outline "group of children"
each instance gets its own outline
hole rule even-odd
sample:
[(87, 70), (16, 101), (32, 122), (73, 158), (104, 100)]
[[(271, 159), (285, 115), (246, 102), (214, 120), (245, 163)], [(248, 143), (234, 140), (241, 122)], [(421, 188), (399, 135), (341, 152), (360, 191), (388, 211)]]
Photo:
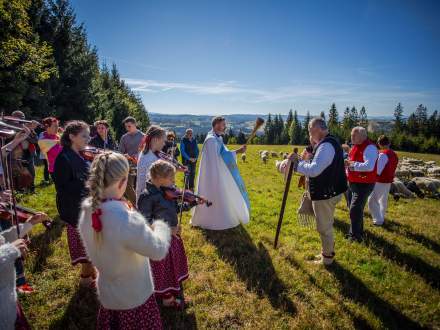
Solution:
[[(180, 205), (178, 200), (166, 198), (164, 188), (174, 187), (176, 169), (172, 164), (157, 157), (155, 153), (163, 148), (165, 141), (165, 131), (157, 126), (150, 126), (145, 136), (138, 159), (137, 203), (135, 207), (124, 199), (129, 173), (129, 163), (123, 154), (112, 152), (105, 152), (97, 155), (90, 166), (81, 156), (81, 151), (88, 140), (88, 127), (86, 123), (75, 121), (67, 125), (61, 139), (63, 149), (55, 161), (54, 178), (57, 191), (57, 200), (61, 218), (67, 222), (69, 248), (73, 264), (79, 261), (82, 265), (80, 284), (88, 286), (96, 286), (101, 307), (98, 314), (97, 325), (98, 329), (137, 329), (141, 328), (158, 329), (162, 328), (158, 304), (169, 308), (182, 309), (185, 304), (183, 296), (182, 283), (188, 276), (188, 265), (178, 220), (179, 209), (187, 210), (194, 205)], [(81, 208), (77, 207), (82, 199)]]
[[(127, 186), (130, 168), (127, 158), (121, 153), (106, 151), (95, 156), (92, 162), (85, 159), (82, 151), (89, 142), (89, 125), (81, 121), (72, 121), (67, 123), (61, 135), (47, 133), (43, 139), (49, 140), (43, 146), (48, 154), (56, 146), (56, 154), (49, 159), (49, 172), (55, 184), (57, 209), (62, 221), (66, 223), (67, 239), (72, 265), (81, 264), (80, 286), (95, 289), (101, 305), (98, 313), (97, 329), (162, 329), (159, 306), (181, 310), (185, 305), (182, 283), (188, 276), (188, 263), (181, 235), (181, 228), (178, 221), (179, 212), (188, 210), (196, 204), (189, 204), (180, 199), (170, 198), (165, 194), (166, 188), (174, 188), (176, 169), (170, 162), (161, 159), (156, 155), (164, 146), (167, 132), (158, 126), (150, 126), (140, 146), (136, 195), (137, 205), (133, 205), (124, 199)], [(14, 260), (26, 249), (20, 240), (0, 246), (5, 250), (5, 260)], [(17, 309), (17, 316), (12, 317), (8, 325), (0, 328), (12, 329), (19, 326), (24, 324), (21, 309)], [(16, 302), (15, 285), (11, 285), (13, 277), (11, 272), (8, 285), (11, 301)], [(51, 120), (47, 127), (57, 126), (59, 122)], [(46, 219), (40, 214), (32, 223)], [(27, 225), (21, 232), (26, 233), (31, 226)], [(1, 262), (0, 267), (10, 264)]]

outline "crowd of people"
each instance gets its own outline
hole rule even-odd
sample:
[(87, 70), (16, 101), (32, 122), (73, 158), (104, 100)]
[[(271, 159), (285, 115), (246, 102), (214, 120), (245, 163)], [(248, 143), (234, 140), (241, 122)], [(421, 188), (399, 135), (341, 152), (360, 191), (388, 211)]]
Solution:
[[(118, 143), (110, 136), (108, 123), (101, 119), (91, 127), (83, 121), (70, 121), (61, 128), (57, 119), (50, 116), (42, 121), (44, 129), (37, 137), (33, 127), (25, 127), (2, 150), (12, 150), (17, 147), (28, 151), (33, 159), (25, 164), (30, 168), (38, 148), (44, 166), (44, 181), (54, 181), (56, 192), (56, 203), (60, 219), (65, 223), (69, 251), (72, 265), (81, 265), (79, 285), (97, 291), (100, 305), (96, 326), (100, 329), (160, 329), (162, 324), (158, 307), (182, 309), (185, 305), (182, 282), (189, 277), (188, 262), (181, 234), (180, 217), (182, 212), (192, 210), (191, 225), (212, 230), (222, 230), (248, 223), (250, 218), (250, 204), (248, 195), (237, 166), (237, 154), (246, 152), (246, 144), (231, 152), (223, 142), (226, 125), (224, 117), (215, 117), (200, 153), (191, 129), (187, 129), (178, 147), (175, 134), (152, 124), (145, 133), (138, 130), (135, 118), (129, 117), (122, 122), (127, 132)], [(365, 128), (355, 127), (351, 134), (352, 147), (346, 151), (330, 133), (323, 118), (314, 118), (309, 123), (310, 146), (300, 155), (294, 153), (288, 158), (297, 163), (295, 170), (307, 177), (307, 186), (322, 243), (321, 263), (328, 265), (334, 261), (335, 245), (333, 230), (335, 206), (345, 194), (350, 211), (351, 226), (347, 237), (350, 241), (359, 242), (363, 239), (363, 214), (367, 200), (375, 226), (384, 224), (388, 193), (398, 161), (396, 154), (390, 148), (390, 141), (384, 136), (380, 138), (377, 145), (368, 139)], [(27, 249), (24, 237), (34, 225), (49, 219), (44, 213), (36, 213), (20, 226), (21, 230), (16, 232), (9, 220), (9, 226), (3, 226), (0, 238), (0, 295), (9, 299), (0, 309), (0, 328), (9, 329), (28, 326), (17, 300), (16, 292), (32, 292), (32, 288), (24, 279), (22, 259)], [(184, 172), (184, 189), (179, 192), (175, 185), (176, 170)], [(196, 183), (196, 164), (200, 155), (202, 159)], [(8, 198), (6, 190), (0, 198)], [(192, 199), (186, 197), (186, 192), (191, 193)], [(30, 171), (34, 180), (35, 170)]]
[(385, 136), (380, 136), (376, 143), (368, 139), (367, 132), (364, 127), (356, 127), (351, 130), (351, 147), (347, 144), (343, 146), (330, 134), (325, 121), (321, 118), (313, 118), (310, 122), (308, 127), (311, 144), (310, 148), (306, 148), (300, 158), (294, 152), (289, 160), (298, 162), (296, 170), (307, 178), (307, 189), (311, 200), (322, 245), (322, 252), (317, 257), (317, 261), (329, 266), (333, 263), (335, 255), (335, 244), (333, 232), (334, 214), (337, 203), (345, 196), (347, 203), (351, 225), (346, 237), (350, 242), (362, 242), (364, 234), (364, 209), (367, 203), (373, 220), (373, 224), (377, 226), (383, 226), (387, 207), (388, 195), (398, 163), (398, 156), (390, 147), (390, 140)]

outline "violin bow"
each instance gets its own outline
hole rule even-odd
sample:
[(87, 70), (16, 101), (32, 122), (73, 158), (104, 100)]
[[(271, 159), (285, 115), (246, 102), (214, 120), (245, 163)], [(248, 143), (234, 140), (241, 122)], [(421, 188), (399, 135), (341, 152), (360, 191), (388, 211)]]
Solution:
[(186, 189), (188, 174), (187, 176), (185, 172), (184, 177), (184, 185), (182, 193), (182, 197), (181, 202), (179, 214), (179, 224), (181, 224), (183, 212), (183, 207), (184, 201), (185, 189)]

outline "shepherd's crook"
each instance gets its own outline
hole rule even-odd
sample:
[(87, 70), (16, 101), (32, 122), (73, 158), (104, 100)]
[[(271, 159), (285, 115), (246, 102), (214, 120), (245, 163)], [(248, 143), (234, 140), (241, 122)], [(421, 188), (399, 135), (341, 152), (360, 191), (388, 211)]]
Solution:
[(285, 208), (290, 187), (290, 185), (294, 169), (296, 170), (297, 165), (298, 163), (298, 159), (294, 158), (290, 163), (288, 174), (286, 181), (281, 208), (278, 221), (275, 239), (274, 243), (274, 247), (276, 250), (278, 243), (278, 241), (281, 229)]

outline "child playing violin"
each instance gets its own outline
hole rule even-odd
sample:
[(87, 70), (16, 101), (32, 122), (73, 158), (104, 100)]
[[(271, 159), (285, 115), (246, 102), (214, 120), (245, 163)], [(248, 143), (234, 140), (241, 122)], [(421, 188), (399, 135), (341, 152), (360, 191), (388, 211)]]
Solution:
[(151, 268), (153, 276), (156, 296), (161, 299), (164, 306), (179, 309), (184, 308), (184, 303), (183, 299), (178, 297), (183, 297), (183, 292), (181, 283), (188, 278), (188, 267), (186, 254), (181, 236), (181, 228), (178, 222), (178, 215), (181, 206), (186, 211), (199, 203), (204, 203), (200, 200), (189, 203), (180, 204), (179, 200), (166, 198), (166, 192), (163, 190), (174, 186), (176, 168), (168, 162), (163, 160), (157, 160), (151, 165), (149, 174), (150, 179), (146, 184), (146, 188), (141, 194), (138, 201), (138, 209), (151, 224), (154, 219), (160, 219), (166, 222), (170, 226), (172, 233), (172, 237), (169, 251), (166, 257), (160, 261), (151, 261)]

